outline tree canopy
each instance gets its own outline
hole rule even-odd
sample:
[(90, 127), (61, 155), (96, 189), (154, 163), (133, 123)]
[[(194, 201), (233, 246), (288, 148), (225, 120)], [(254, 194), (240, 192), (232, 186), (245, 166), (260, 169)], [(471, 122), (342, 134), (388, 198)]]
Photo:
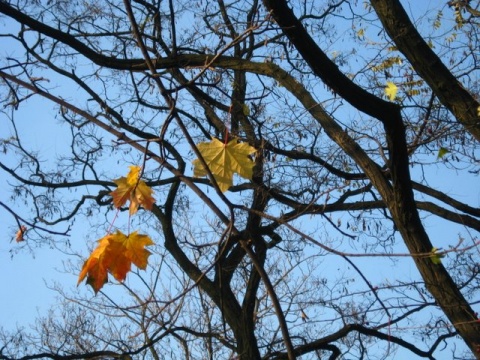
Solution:
[[(426, 360), (444, 356), (480, 359), (479, 280), (480, 202), (478, 192), (480, 124), (479, 1), (441, 1), (434, 4), (394, 0), (262, 0), (122, 0), (0, 0), (0, 37), (4, 46), (0, 56), (1, 134), (0, 170), (8, 180), (3, 186), (0, 210), (11, 226), (12, 251), (31, 251), (46, 246), (60, 249), (70, 261), (68, 270), (80, 277), (77, 290), (56, 289), (65, 300), (37, 322), (34, 330), (0, 330), (0, 359), (173, 358), (200, 359), (393, 358), (398, 351)], [(45, 110), (40, 114), (27, 112), (37, 105)]]

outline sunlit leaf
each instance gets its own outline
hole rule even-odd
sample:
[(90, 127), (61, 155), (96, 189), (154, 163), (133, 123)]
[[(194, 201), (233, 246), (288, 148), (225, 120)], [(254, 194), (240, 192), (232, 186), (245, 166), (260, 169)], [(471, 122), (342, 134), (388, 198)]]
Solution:
[(24, 236), (27, 229), (26, 226), (22, 225), (17, 232), (15, 238), (16, 242), (20, 242), (24, 241)]
[[(401, 65), (403, 62), (402, 58), (398, 56), (391, 56), (393, 57), (388, 57), (380, 63), (371, 67), (371, 68), (374, 72), (383, 71), (392, 67), (395, 65)], [(390, 48), (387, 50), (392, 51), (396, 51), (396, 49), (394, 48)]]
[(99, 240), (97, 248), (92, 252), (89, 258), (85, 261), (78, 280), (78, 285), (87, 276), (87, 284), (91, 285), (95, 292), (98, 292), (108, 280), (108, 272), (117, 280), (121, 281), (125, 280), (127, 274), (131, 269), (132, 263), (141, 269), (145, 269), (148, 262), (148, 258), (151, 253), (144, 246), (154, 245), (153, 241), (146, 235), (139, 234), (134, 232), (128, 236), (119, 231), (114, 234), (108, 235)]
[(446, 255), (442, 254), (439, 254), (437, 253), (438, 249), (434, 247), (432, 249), (432, 253), (430, 257), (431, 261), (436, 265), (441, 264), (441, 259)]
[(441, 147), (438, 152), (437, 159), (441, 159), (442, 158), (451, 151), (449, 151), (449, 150), (443, 147)]
[(385, 91), (385, 95), (387, 96), (390, 101), (394, 101), (396, 97), (398, 89), (398, 87), (392, 82), (390, 82), (388, 81), (384, 91)]
[(116, 208), (119, 208), (124, 205), (129, 199), (130, 201), (129, 211), (130, 215), (136, 213), (140, 205), (147, 210), (151, 210), (155, 200), (153, 197), (153, 191), (144, 181), (140, 179), (140, 174), (141, 168), (137, 166), (130, 166), (130, 171), (126, 178), (122, 177), (114, 181), (118, 187), (110, 194), (113, 198), (113, 202)]
[[(246, 179), (251, 179), (253, 174), (254, 161), (249, 157), (257, 150), (246, 143), (239, 143), (237, 139), (233, 139), (226, 144), (215, 138), (210, 142), (204, 142), (197, 145), (197, 147), (215, 179), (221, 191), (224, 192), (233, 184), (233, 175), (236, 173)], [(207, 172), (198, 158), (193, 161), (194, 169), (194, 177), (200, 177), (207, 176)]]

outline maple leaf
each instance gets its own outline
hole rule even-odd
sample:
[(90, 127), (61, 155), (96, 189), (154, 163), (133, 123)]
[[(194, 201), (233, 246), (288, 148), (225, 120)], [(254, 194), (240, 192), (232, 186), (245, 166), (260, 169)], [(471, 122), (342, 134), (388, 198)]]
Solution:
[[(203, 142), (197, 145), (197, 147), (215, 179), (221, 191), (224, 192), (233, 184), (233, 175), (236, 173), (246, 179), (252, 179), (253, 173), (254, 161), (248, 156), (256, 152), (256, 149), (246, 143), (239, 143), (237, 139), (233, 139), (226, 144), (215, 138), (210, 142)], [(207, 172), (203, 165), (199, 159), (193, 160), (194, 170), (194, 177), (200, 177), (207, 176)]]
[(130, 166), (130, 171), (125, 179), (125, 176), (113, 181), (118, 186), (117, 189), (110, 193), (113, 198), (114, 207), (119, 208), (124, 205), (130, 199), (129, 213), (132, 215), (137, 212), (139, 206), (142, 205), (146, 210), (151, 210), (155, 200), (153, 197), (153, 191), (144, 181), (140, 179), (140, 172), (141, 168), (138, 166)]
[(442, 158), (447, 154), (451, 152), (447, 149), (443, 147), (440, 147), (440, 148), (438, 152), (437, 159), (440, 159)]
[(441, 264), (441, 260), (444, 256), (445, 258), (445, 254), (440, 254), (437, 252), (441, 249), (437, 249), (436, 247), (433, 247), (431, 253), (430, 258), (433, 263), (437, 265), (440, 264)]
[(17, 232), (15, 238), (16, 242), (20, 242), (24, 241), (24, 235), (27, 229), (26, 226), (22, 225)]
[(390, 99), (388, 100), (393, 101), (395, 100), (398, 89), (398, 88), (393, 82), (387, 81), (387, 85), (385, 88), (385, 95)]
[(127, 236), (118, 230), (115, 234), (110, 234), (98, 240), (99, 246), (91, 253), (90, 257), (86, 260), (80, 273), (77, 285), (87, 277), (87, 284), (91, 285), (95, 292), (98, 292), (108, 280), (108, 273), (112, 274), (115, 279), (119, 281), (125, 280), (127, 274), (131, 269), (132, 263), (139, 268), (144, 270), (148, 263), (148, 258), (151, 253), (144, 248), (155, 243), (146, 235), (138, 234), (136, 231)]

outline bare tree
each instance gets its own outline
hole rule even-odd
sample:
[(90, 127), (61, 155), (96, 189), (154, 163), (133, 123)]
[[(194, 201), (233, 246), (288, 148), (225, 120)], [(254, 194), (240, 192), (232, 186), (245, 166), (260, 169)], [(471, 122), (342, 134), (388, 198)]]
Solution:
[[(338, 358), (389, 358), (400, 348), (420, 358), (434, 359), (446, 343), (452, 357), (480, 359), (480, 323), (474, 308), (479, 303), (478, 237), (480, 214), (477, 202), (455, 198), (455, 177), (478, 177), (478, 143), (480, 139), (477, 1), (451, 2), (407, 13), (398, 0), (352, 1), (193, 1), (130, 0), (118, 1), (0, 1), (5, 47), (0, 65), (3, 110), (1, 120), (10, 133), (1, 140), (0, 167), (10, 180), (12, 198), (0, 201), (0, 208), (11, 220), (25, 248), (48, 245), (79, 249), (69, 241), (58, 244), (85, 224), (94, 229), (109, 229), (114, 179), (124, 176), (129, 164), (141, 165), (144, 181), (156, 191), (154, 209), (115, 227), (139, 226), (157, 241), (147, 270), (131, 273), (127, 282), (110, 284), (95, 296), (70, 293), (57, 288), (67, 302), (55, 312), (37, 322), (36, 332), (1, 333), (0, 359), (165, 358), (251, 359)], [(235, 138), (256, 148), (252, 180), (236, 179), (227, 192), (223, 193), (210, 173), (204, 178), (193, 176), (191, 161), (201, 157), (197, 145), (214, 137), (226, 143)], [(29, 130), (18, 113), (37, 99), (55, 112), (63, 150), (53, 159), (28, 142)], [(459, 239), (435, 240), (426, 225), (433, 217), (436, 226), (457, 229)], [(442, 187), (435, 182), (439, 172), (450, 182)], [(466, 346), (461, 350), (454, 349), (459, 337)], [(69, 271), (79, 272), (80, 263), (73, 262)]]

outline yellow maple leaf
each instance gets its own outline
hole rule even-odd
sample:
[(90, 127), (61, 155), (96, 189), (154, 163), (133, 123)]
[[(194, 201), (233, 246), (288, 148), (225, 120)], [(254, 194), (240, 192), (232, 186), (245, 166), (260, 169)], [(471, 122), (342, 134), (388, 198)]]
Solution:
[(109, 194), (113, 197), (113, 202), (116, 208), (119, 208), (124, 205), (130, 199), (129, 213), (131, 215), (137, 212), (139, 206), (142, 205), (146, 210), (151, 210), (155, 200), (153, 197), (153, 191), (144, 181), (140, 179), (140, 172), (141, 168), (138, 166), (130, 166), (130, 171), (126, 178), (122, 177), (114, 181), (118, 188)]
[(387, 81), (387, 85), (384, 90), (385, 91), (385, 95), (389, 98), (390, 101), (394, 101), (396, 97), (398, 89), (398, 88), (393, 82)]
[[(256, 149), (246, 143), (239, 143), (237, 139), (232, 139), (226, 144), (215, 138), (210, 142), (203, 142), (197, 145), (197, 147), (215, 179), (221, 191), (224, 192), (233, 184), (233, 175), (236, 173), (246, 179), (251, 179), (253, 175), (254, 162), (249, 156), (257, 151)], [(197, 177), (207, 176), (207, 172), (199, 159), (193, 160), (194, 170), (194, 176)]]
[(112, 274), (116, 280), (121, 281), (125, 280), (127, 273), (130, 271), (132, 263), (141, 269), (145, 269), (148, 263), (148, 258), (151, 253), (144, 246), (154, 245), (153, 241), (146, 235), (139, 234), (136, 232), (126, 235), (119, 231), (114, 234), (110, 234), (98, 240), (99, 246), (91, 253), (90, 257), (86, 260), (80, 273), (77, 285), (87, 276), (87, 284), (91, 285), (95, 292), (98, 292), (108, 280), (108, 273)]
[(441, 259), (445, 257), (445, 254), (440, 254), (437, 252), (441, 249), (437, 249), (436, 247), (433, 247), (431, 253), (430, 258), (432, 262), (436, 265), (442, 264), (441, 263)]

